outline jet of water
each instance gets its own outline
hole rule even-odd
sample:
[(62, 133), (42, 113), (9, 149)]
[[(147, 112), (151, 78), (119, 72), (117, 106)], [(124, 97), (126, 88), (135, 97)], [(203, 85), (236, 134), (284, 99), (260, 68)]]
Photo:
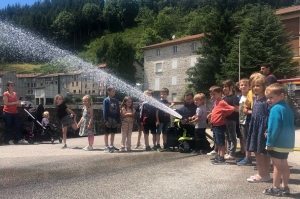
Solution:
[[(61, 66), (69, 70), (76, 70), (80, 69), (85, 71), (85, 73), (92, 74), (94, 77), (94, 79), (104, 80), (109, 85), (115, 87), (118, 91), (130, 96), (141, 100), (145, 97), (141, 91), (135, 87), (128, 84), (124, 81), (111, 74), (99, 69), (100, 70), (95, 71), (96, 66), (86, 62), (82, 59), (74, 55), (70, 52), (59, 48), (30, 32), (10, 24), (6, 22), (0, 21), (0, 46), (5, 48), (10, 49), (10, 53), (21, 56), (28, 56), (32, 58), (37, 60), (41, 60), (50, 61), (51, 65)], [(175, 111), (153, 98), (146, 96), (146, 100), (149, 104), (170, 114), (178, 118), (182, 118), (182, 116)]]

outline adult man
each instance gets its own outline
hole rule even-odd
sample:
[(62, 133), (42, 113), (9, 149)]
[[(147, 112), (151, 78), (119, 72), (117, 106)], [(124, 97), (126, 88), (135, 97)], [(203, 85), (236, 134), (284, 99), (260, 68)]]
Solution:
[(264, 63), (260, 65), (261, 69), (261, 73), (267, 77), (268, 86), (269, 85), (270, 85), (277, 82), (277, 80), (275, 76), (271, 73), (271, 65), (268, 63)]

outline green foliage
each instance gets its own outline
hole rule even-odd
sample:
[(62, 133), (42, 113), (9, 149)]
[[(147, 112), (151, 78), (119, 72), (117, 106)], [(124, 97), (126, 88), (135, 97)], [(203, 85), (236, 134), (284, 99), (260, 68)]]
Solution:
[(106, 67), (110, 73), (111, 73), (131, 83), (135, 84), (135, 80), (134, 75), (131, 75), (136, 73), (136, 69), (133, 65), (135, 52), (133, 46), (128, 42), (123, 41), (121, 37), (115, 37), (111, 42), (109, 41), (104, 37), (101, 42), (98, 49), (97, 54), (97, 56), (100, 62), (106, 63)]
[(67, 103), (73, 103), (73, 102), (72, 98), (71, 98), (67, 96), (65, 97), (64, 98), (64, 102)]
[[(274, 14), (274, 10), (268, 6), (264, 6), (257, 4), (256, 6), (250, 7), (242, 24), (241, 25), (240, 39), (241, 49), (241, 78), (250, 76), (254, 71), (258, 71), (260, 63), (266, 62), (270, 63), (272, 67), (272, 71), (277, 78), (283, 78), (285, 74), (288, 77), (296, 77), (299, 73), (294, 63), (290, 63), (293, 58), (293, 51), (290, 42), (289, 36), (284, 33), (284, 29), (279, 17)], [(222, 70), (222, 77), (231, 79), (237, 82), (238, 78), (238, 52), (239, 48), (238, 39), (237, 37), (233, 43), (233, 47), (224, 64)]]
[(73, 14), (69, 12), (65, 11), (63, 11), (58, 15), (51, 26), (51, 27), (53, 30), (55, 37), (61, 39), (67, 39), (71, 37), (73, 33), (75, 28), (75, 18)]

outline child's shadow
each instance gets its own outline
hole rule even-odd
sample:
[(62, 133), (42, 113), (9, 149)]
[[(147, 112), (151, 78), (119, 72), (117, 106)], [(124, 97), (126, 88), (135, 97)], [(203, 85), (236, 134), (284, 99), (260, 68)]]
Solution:
[(288, 195), (283, 196), (289, 198), (294, 198), (299, 199), (300, 197), (300, 193), (292, 193)]
[(300, 174), (300, 170), (298, 169), (290, 169), (290, 173), (293, 174)]

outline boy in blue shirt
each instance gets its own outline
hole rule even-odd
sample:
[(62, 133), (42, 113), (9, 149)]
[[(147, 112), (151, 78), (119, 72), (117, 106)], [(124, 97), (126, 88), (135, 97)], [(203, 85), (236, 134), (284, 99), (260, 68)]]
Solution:
[[(105, 147), (104, 151), (106, 152), (110, 152), (111, 153), (115, 151), (114, 142), (115, 133), (117, 133), (117, 129), (120, 125), (120, 111), (119, 104), (118, 100), (114, 98), (115, 94), (115, 88), (111, 87), (107, 88), (108, 97), (106, 97), (103, 101), (103, 113), (105, 129), (104, 136)], [(111, 134), (110, 141), (110, 146), (108, 146), (108, 138), (109, 134)]]
[[(288, 185), (289, 178), (290, 176), (290, 172), (287, 160), (289, 152), (292, 152), (294, 147), (295, 139), (294, 116), (293, 112), (284, 99), (285, 99), (285, 90), (284, 86), (278, 83), (274, 83), (276, 84), (272, 84), (266, 88), (265, 93), (267, 99), (267, 103), (271, 106), (270, 114), (268, 124), (268, 130), (266, 134), (267, 139), (266, 144), (267, 153), (271, 158), (274, 167), (273, 176), (273, 185), (271, 188), (265, 189), (263, 193), (267, 195), (274, 195), (279, 196), (289, 194), (290, 192)], [(282, 177), (282, 184), (280, 188), (280, 183)]]

